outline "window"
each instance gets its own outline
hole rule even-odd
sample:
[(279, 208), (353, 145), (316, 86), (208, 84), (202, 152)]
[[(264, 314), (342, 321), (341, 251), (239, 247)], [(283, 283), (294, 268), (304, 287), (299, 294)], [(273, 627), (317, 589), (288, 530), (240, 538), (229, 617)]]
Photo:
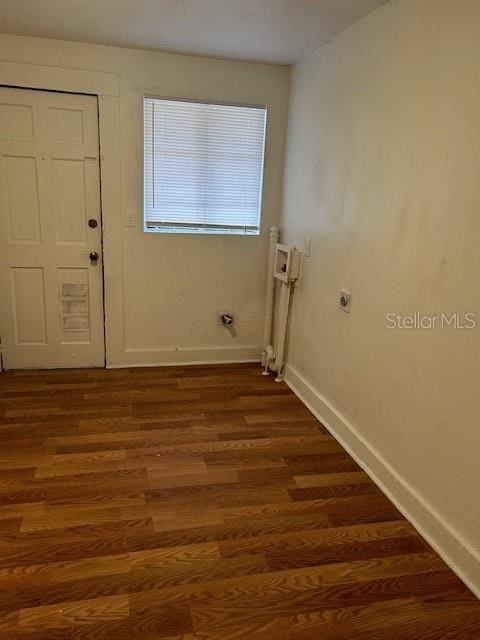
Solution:
[(184, 233), (259, 234), (260, 226), (266, 111), (264, 107), (224, 105), (144, 97), (144, 136), (145, 230)]

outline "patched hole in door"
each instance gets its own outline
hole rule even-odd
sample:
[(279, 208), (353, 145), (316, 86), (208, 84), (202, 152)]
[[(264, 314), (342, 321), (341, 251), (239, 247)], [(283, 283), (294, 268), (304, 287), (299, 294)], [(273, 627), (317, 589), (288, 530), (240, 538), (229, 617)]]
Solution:
[(86, 284), (78, 283), (62, 283), (62, 297), (66, 298), (75, 297), (79, 297), (86, 298), (88, 293)]
[(72, 331), (76, 332), (80, 331), (83, 332), (88, 331), (88, 316), (63, 316), (63, 325), (62, 329), (65, 331)]
[(90, 336), (89, 298), (88, 283), (88, 273), (86, 269), (60, 269), (60, 299), (61, 321), (61, 328), (64, 343), (79, 342), (90, 341)]
[(62, 299), (62, 305), (63, 313), (67, 315), (88, 315), (88, 301), (85, 299)]

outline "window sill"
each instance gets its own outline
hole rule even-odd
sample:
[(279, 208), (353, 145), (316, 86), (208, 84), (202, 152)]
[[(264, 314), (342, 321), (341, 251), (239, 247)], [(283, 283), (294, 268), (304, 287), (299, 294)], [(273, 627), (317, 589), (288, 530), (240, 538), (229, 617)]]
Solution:
[(210, 235), (237, 236), (258, 237), (260, 234), (260, 230), (250, 231), (231, 229), (222, 229), (178, 227), (145, 227), (144, 230), (147, 233), (190, 235)]

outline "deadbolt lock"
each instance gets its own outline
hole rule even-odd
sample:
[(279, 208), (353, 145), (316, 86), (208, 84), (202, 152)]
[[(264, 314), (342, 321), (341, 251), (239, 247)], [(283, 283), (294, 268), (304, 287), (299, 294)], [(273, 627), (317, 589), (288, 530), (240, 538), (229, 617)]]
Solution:
[(88, 226), (93, 229), (97, 227), (98, 225), (98, 223), (96, 219), (92, 218), (88, 220)]

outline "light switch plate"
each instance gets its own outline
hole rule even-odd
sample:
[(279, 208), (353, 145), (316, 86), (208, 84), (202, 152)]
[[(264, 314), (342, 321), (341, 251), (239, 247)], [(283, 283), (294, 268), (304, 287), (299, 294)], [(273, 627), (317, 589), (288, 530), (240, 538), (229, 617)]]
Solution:
[(136, 224), (135, 219), (135, 211), (133, 210), (126, 210), (125, 213), (125, 226), (128, 227), (135, 227)]

